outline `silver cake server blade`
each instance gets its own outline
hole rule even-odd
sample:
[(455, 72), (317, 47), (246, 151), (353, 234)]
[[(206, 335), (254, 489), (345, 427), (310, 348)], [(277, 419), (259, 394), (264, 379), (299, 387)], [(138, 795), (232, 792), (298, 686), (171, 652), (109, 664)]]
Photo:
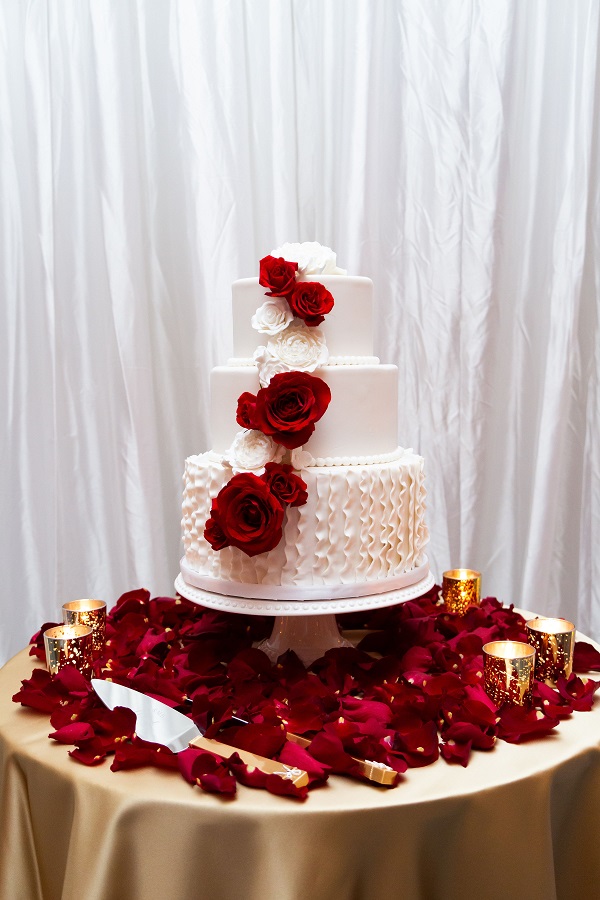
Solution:
[(188, 748), (191, 741), (203, 734), (191, 719), (167, 705), (140, 692), (111, 681), (96, 679), (91, 679), (92, 686), (104, 704), (111, 710), (118, 706), (127, 708), (136, 713), (136, 734), (144, 740), (167, 747), (174, 753), (178, 753)]
[(117, 707), (125, 707), (136, 713), (136, 735), (144, 740), (167, 747), (174, 753), (178, 753), (190, 746), (209, 751), (227, 759), (235, 753), (249, 766), (269, 774), (274, 774), (285, 780), (289, 780), (299, 787), (306, 785), (309, 779), (307, 771), (287, 765), (203, 736), (199, 728), (186, 716), (162, 702), (135, 690), (108, 680), (92, 679), (91, 684), (97, 694), (105, 705), (111, 710)]

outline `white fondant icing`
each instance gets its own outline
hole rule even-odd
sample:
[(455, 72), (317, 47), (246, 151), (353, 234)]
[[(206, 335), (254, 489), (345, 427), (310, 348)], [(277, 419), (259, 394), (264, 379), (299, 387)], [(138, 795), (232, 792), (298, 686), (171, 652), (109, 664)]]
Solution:
[[(354, 365), (372, 366), (380, 364), (380, 358), (373, 356), (329, 356), (327, 362), (327, 366), (344, 365)], [(256, 359), (256, 350), (253, 358), (247, 357), (230, 357), (227, 361), (227, 365), (232, 367), (245, 366), (253, 366), (257, 364)]]
[[(400, 578), (425, 564), (424, 548), (428, 539), (424, 518), (423, 459), (405, 452), (397, 461), (368, 466), (302, 468), (301, 476), (307, 485), (308, 499), (304, 506), (287, 509), (282, 542), (271, 551), (250, 558), (232, 546), (215, 553), (202, 535), (213, 498), (229, 478), (229, 472), (209, 453), (189, 458), (186, 462), (182, 525), (186, 567), (203, 580), (203, 588), (212, 582), (215, 590), (236, 594), (234, 585), (238, 584), (243, 596), (285, 597), (279, 588), (287, 587), (286, 597), (308, 590), (311, 596), (358, 596), (381, 590), (392, 590)], [(251, 586), (262, 586), (258, 594)]]
[(307, 451), (302, 461), (302, 467), (310, 467), (314, 466), (323, 467), (348, 466), (361, 466), (387, 463), (398, 459), (407, 452), (412, 453), (412, 451), (406, 451), (400, 447), (390, 453), (367, 456), (358, 456), (352, 457), (348, 456), (338, 457), (313, 457)]
[[(334, 307), (319, 326), (323, 332), (331, 356), (373, 356), (373, 285), (369, 278), (355, 276), (323, 275), (305, 280), (317, 280), (334, 296)], [(264, 342), (259, 334), (252, 326), (252, 318), (266, 300), (265, 288), (258, 283), (258, 278), (249, 278), (235, 281), (232, 287), (233, 319), (233, 357), (252, 358), (256, 347)]]
[[(331, 401), (324, 415), (316, 424), (314, 433), (304, 447), (314, 458), (378, 456), (394, 452), (398, 444), (397, 412), (398, 368), (392, 365), (373, 366), (328, 366), (314, 370), (313, 374), (323, 379), (331, 388)], [(256, 394), (260, 387), (257, 368), (241, 366), (237, 367), (216, 367), (211, 374), (211, 424), (213, 449), (222, 454), (230, 446), (239, 428), (235, 418), (238, 398), (244, 392)]]
[(326, 587), (299, 587), (284, 585), (263, 585), (237, 583), (222, 579), (209, 578), (198, 573), (187, 564), (184, 556), (180, 564), (181, 575), (186, 583), (194, 587), (215, 593), (237, 597), (262, 600), (308, 602), (318, 600), (337, 600), (381, 594), (406, 588), (423, 580), (429, 572), (429, 565), (427, 561), (406, 574), (375, 583), (330, 585)]

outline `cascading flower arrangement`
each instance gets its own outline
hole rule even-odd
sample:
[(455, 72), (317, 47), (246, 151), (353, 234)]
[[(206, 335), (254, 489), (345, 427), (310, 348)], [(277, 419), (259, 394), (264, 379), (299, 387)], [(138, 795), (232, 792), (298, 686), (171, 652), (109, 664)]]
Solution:
[[(222, 461), (232, 469), (232, 476), (212, 501), (211, 511), (204, 530), (204, 536), (215, 552), (233, 545), (250, 557), (275, 549), (282, 537), (286, 506), (300, 506), (307, 502), (307, 485), (294, 470), (292, 453), (307, 442), (330, 403), (331, 393), (326, 381), (310, 373), (326, 363), (329, 356), (324, 336), (318, 327), (335, 305), (333, 296), (319, 281), (299, 281), (299, 263), (280, 256), (269, 255), (260, 260), (259, 282), (266, 290), (267, 299), (251, 319), (253, 327), (268, 338), (266, 346), (260, 346), (254, 354), (261, 386), (256, 395), (245, 391), (238, 399), (236, 421), (244, 430), (238, 433)], [(331, 261), (332, 253), (321, 247), (331, 255), (321, 266), (322, 270), (343, 274)]]

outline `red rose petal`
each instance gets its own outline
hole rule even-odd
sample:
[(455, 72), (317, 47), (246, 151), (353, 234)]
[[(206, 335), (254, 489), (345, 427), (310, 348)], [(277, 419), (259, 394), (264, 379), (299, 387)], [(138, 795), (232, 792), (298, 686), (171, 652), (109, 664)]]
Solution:
[(191, 769), (192, 775), (201, 788), (210, 793), (216, 793), (231, 797), (236, 793), (237, 785), (235, 777), (230, 772), (227, 764), (210, 753), (202, 752), (194, 759)]
[(77, 744), (91, 739), (95, 736), (93, 728), (87, 722), (73, 722), (72, 724), (66, 725), (49, 735), (49, 737), (61, 743), (70, 744)]
[(115, 606), (111, 612), (111, 619), (116, 622), (120, 620), (126, 615), (132, 612), (139, 613), (141, 609), (146, 609), (150, 598), (150, 592), (145, 589), (136, 589), (125, 593), (120, 597)]
[(489, 750), (494, 746), (496, 734), (496, 729), (486, 729), (471, 722), (465, 721), (453, 721), (450, 725), (445, 728), (443, 732), (444, 741), (452, 741), (462, 744), (466, 744), (480, 750)]
[(191, 784), (196, 784), (196, 778), (193, 773), (193, 769), (195, 761), (198, 756), (206, 751), (201, 750), (193, 747), (190, 747), (176, 754), (179, 771), (187, 782)]
[(355, 722), (366, 722), (372, 719), (382, 724), (387, 724), (391, 718), (389, 705), (378, 701), (361, 699), (354, 697), (348, 697), (343, 699), (342, 706), (344, 717), (348, 720)]
[(590, 671), (600, 671), (600, 652), (590, 644), (584, 641), (575, 641), (573, 661), (573, 671), (583, 673)]
[(446, 742), (442, 743), (440, 750), (441, 756), (449, 763), (457, 763), (466, 768), (469, 761), (471, 753), (471, 742), (459, 743), (453, 740), (449, 740)]
[(267, 791), (278, 796), (285, 796), (301, 800), (305, 800), (308, 795), (308, 786), (299, 787), (294, 784), (292, 780), (281, 777), (275, 774), (267, 774), (265, 782), (265, 787)]
[(202, 789), (210, 793), (215, 793), (226, 796), (231, 797), (235, 795), (237, 788), (236, 778), (229, 773), (223, 770), (218, 770), (214, 772), (202, 773), (197, 777), (197, 782)]
[(224, 734), (230, 744), (239, 748), (270, 758), (279, 752), (285, 741), (285, 733), (282, 728), (273, 726), (257, 724), (250, 724), (234, 729), (228, 729)]
[(55, 683), (60, 689), (71, 696), (76, 696), (85, 697), (90, 693), (92, 689), (89, 683), (74, 665), (68, 664), (59, 670), (54, 677)]
[(600, 683), (591, 679), (584, 681), (573, 673), (567, 680), (564, 676), (560, 676), (557, 682), (557, 689), (560, 695), (568, 700), (573, 709), (577, 711), (591, 711), (594, 701), (594, 695), (600, 687)]
[(304, 770), (308, 773), (311, 785), (317, 782), (321, 783), (327, 780), (330, 767), (314, 758), (306, 749), (296, 744), (291, 741), (287, 741), (284, 746), (279, 755), (279, 761), (289, 766)]
[(401, 660), (401, 667), (403, 672), (414, 670), (428, 671), (432, 663), (432, 654), (428, 648), (420, 646), (415, 646), (406, 651)]
[(30, 679), (23, 680), (21, 689), (12, 697), (13, 702), (17, 702), (24, 706), (32, 708), (41, 712), (50, 713), (62, 703), (62, 694), (54, 683), (51, 674), (46, 670), (34, 669)]
[(94, 766), (101, 764), (106, 759), (106, 753), (101, 741), (95, 739), (83, 742), (82, 747), (77, 747), (75, 750), (69, 751), (69, 756), (73, 759), (85, 765)]
[(542, 682), (535, 682), (533, 690), (533, 699), (535, 707), (539, 707), (544, 714), (553, 718), (561, 718), (571, 716), (573, 709), (570, 700), (565, 698), (556, 690)]
[(341, 739), (330, 732), (323, 731), (318, 733), (312, 740), (308, 750), (311, 755), (320, 762), (330, 767), (331, 772), (360, 775), (360, 770), (352, 759), (352, 756), (345, 751)]
[(325, 720), (325, 714), (321, 704), (313, 699), (302, 702), (291, 702), (287, 705), (282, 703), (278, 709), (279, 716), (285, 725), (287, 730), (302, 735), (308, 732), (321, 730)]
[(398, 732), (394, 741), (394, 749), (400, 752), (410, 767), (419, 767), (427, 765), (436, 760), (439, 755), (439, 748), (437, 728), (434, 722), (426, 722), (417, 727)]
[(559, 719), (546, 716), (540, 711), (533, 708), (515, 706), (502, 709), (499, 712), (498, 736), (509, 743), (518, 743), (544, 736), (552, 731), (559, 723)]
[(119, 744), (115, 752), (115, 756), (111, 766), (112, 771), (133, 769), (150, 766), (154, 766), (159, 768), (174, 769), (178, 768), (177, 754), (162, 746), (143, 741), (135, 738), (133, 741)]

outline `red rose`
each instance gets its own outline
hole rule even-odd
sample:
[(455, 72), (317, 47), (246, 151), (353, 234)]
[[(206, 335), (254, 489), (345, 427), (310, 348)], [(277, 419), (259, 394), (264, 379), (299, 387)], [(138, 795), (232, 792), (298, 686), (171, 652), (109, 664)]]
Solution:
[(292, 507), (304, 505), (308, 500), (307, 486), (301, 477), (295, 474), (291, 465), (268, 462), (265, 467), (265, 473), (261, 476), (271, 491), (281, 503)]
[(334, 305), (334, 299), (332, 295), (320, 282), (298, 282), (287, 300), (294, 315), (304, 320), (308, 326), (316, 326), (323, 322), (326, 314), (330, 312)]
[(289, 449), (293, 449), (305, 444), (314, 431), (314, 423), (322, 417), (328, 406), (331, 399), (331, 393), (327, 384), (321, 379), (307, 373), (294, 371), (276, 374), (271, 380), (268, 386), (260, 389), (256, 397), (256, 404), (253, 412), (255, 428), (272, 437), (279, 444)]
[[(206, 523), (204, 533), (205, 538), (214, 550), (220, 550), (230, 545), (230, 544), (219, 523), (218, 518), (213, 517), (215, 509), (215, 502), (213, 499), (213, 508), (210, 516)], [(218, 517), (218, 508), (217, 510), (217, 517)]]
[(262, 479), (251, 473), (235, 474), (214, 499), (212, 504), (211, 515), (207, 522), (204, 533), (207, 540), (211, 543), (211, 538), (219, 540), (221, 535), (228, 542), (212, 548), (220, 549), (224, 546), (236, 546), (250, 557), (274, 549), (282, 538), (283, 507)]
[(289, 262), (281, 257), (277, 258), (269, 255), (264, 258), (260, 261), (259, 284), (268, 289), (267, 296), (285, 296), (293, 289), (296, 279), (296, 273), (298, 266), (298, 262)]
[(238, 424), (247, 429), (253, 429), (257, 427), (253, 424), (255, 415), (256, 400), (256, 396), (248, 392), (244, 392), (238, 399), (238, 403), (236, 415), (236, 420)]

